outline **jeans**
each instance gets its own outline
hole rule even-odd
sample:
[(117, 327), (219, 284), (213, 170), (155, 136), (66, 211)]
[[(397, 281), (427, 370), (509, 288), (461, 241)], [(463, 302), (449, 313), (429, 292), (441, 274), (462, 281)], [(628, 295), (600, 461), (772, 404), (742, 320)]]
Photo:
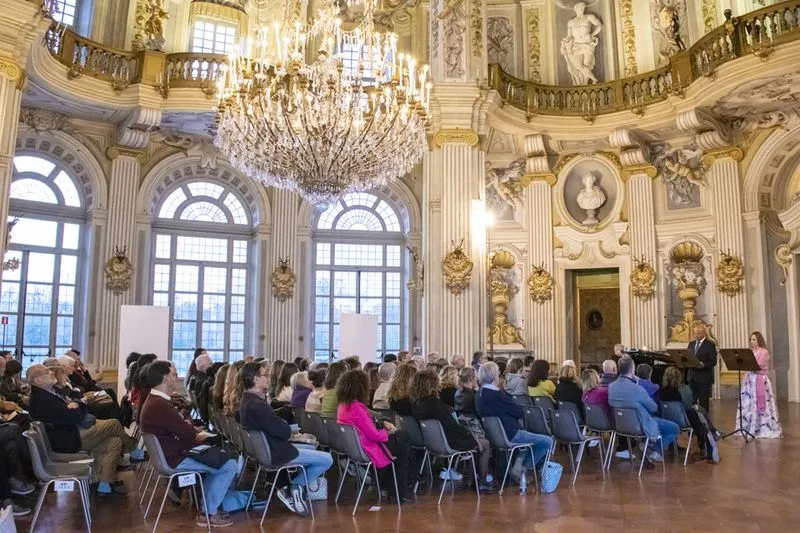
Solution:
[(680, 431), (679, 426), (675, 423), (671, 421), (656, 417), (653, 417), (657, 423), (661, 437), (664, 450), (666, 450), (675, 440)]
[(215, 515), (225, 496), (233, 480), (237, 473), (237, 462), (232, 459), (229, 460), (218, 469), (214, 469), (191, 458), (184, 458), (175, 469), (179, 471), (184, 470), (189, 470), (201, 472), (206, 474), (203, 479), (206, 504), (206, 508), (209, 515)]
[[(510, 441), (514, 444), (533, 444), (533, 452), (536, 466), (541, 466), (552, 446), (552, 438), (548, 436), (531, 433), (524, 430), (518, 430)], [(530, 453), (525, 453), (524, 457), (523, 464), (526, 469), (531, 469), (535, 467), (531, 460)]]
[[(301, 465), (305, 467), (307, 477), (309, 482), (313, 482), (320, 477), (332, 466), (333, 462), (332, 456), (329, 453), (310, 449), (296, 445), (295, 447), (298, 451), (298, 456), (294, 459), (285, 464), (290, 465)], [(305, 478), (300, 471), (292, 480), (292, 484), (303, 486), (305, 485)]]

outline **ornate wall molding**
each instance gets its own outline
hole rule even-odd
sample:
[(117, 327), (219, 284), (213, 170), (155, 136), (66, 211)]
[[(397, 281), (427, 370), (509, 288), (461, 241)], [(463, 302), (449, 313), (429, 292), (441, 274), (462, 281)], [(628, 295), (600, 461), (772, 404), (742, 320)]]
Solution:
[(146, 163), (147, 159), (147, 155), (141, 150), (137, 150), (115, 145), (107, 148), (105, 154), (108, 159), (112, 161), (122, 156), (134, 157), (140, 165)]
[(483, 39), (484, 30), (483, 26), (484, 22), (483, 13), (483, 4), (482, 0), (471, 0), (471, 11), (470, 15), (471, 27), (471, 39), (472, 55), (477, 58), (481, 58), (484, 38)]
[(477, 132), (471, 129), (449, 128), (441, 128), (433, 137), (433, 147), (441, 147), (447, 144), (467, 144), (471, 146), (477, 145), (479, 140)]
[(116, 246), (114, 254), (106, 263), (104, 268), (107, 284), (107, 289), (111, 291), (117, 296), (129, 290), (133, 276), (134, 268), (130, 260), (127, 256), (127, 246)]
[(48, 133), (55, 131), (62, 131), (69, 134), (74, 134), (78, 131), (74, 126), (67, 121), (67, 116), (57, 112), (40, 108), (22, 107), (20, 111), (19, 121), (38, 134)]
[(544, 182), (548, 185), (552, 187), (557, 183), (557, 178), (555, 174), (548, 172), (542, 173), (530, 173), (522, 175), (520, 179), (520, 183), (524, 186), (527, 186), (535, 182)]
[(11, 82), (16, 82), (15, 85), (18, 90), (21, 90), (25, 81), (25, 74), (23, 70), (16, 62), (11, 59), (3, 57), (0, 57), (0, 75)]
[(643, 174), (648, 176), (650, 178), (655, 178), (658, 173), (656, 167), (650, 164), (643, 164), (639, 165), (635, 165), (624, 167), (621, 172), (621, 179), (625, 182), (634, 176)]
[(633, 20), (633, 0), (621, 0), (620, 6), (623, 31), (623, 45), (625, 62), (624, 71), (626, 77), (638, 74), (638, 66), (636, 56), (636, 43), (635, 28)]
[(543, 265), (532, 268), (529, 276), (527, 282), (529, 293), (532, 299), (538, 304), (542, 304), (552, 298), (553, 288), (554, 282), (552, 274), (546, 270)]
[(473, 269), (473, 263), (463, 250), (464, 241), (463, 238), (458, 245), (451, 241), (453, 248), (445, 257), (441, 266), (443, 275), (448, 289), (453, 295), (458, 296), (469, 286)]
[(132, 41), (132, 51), (147, 50), (163, 51), (165, 43), (164, 30), (164, 21), (169, 18), (168, 13), (168, 9), (166, 0), (138, 0), (135, 9), (134, 37)]
[(707, 153), (703, 157), (703, 162), (707, 167), (711, 167), (715, 161), (727, 158), (730, 158), (737, 162), (741, 162), (744, 158), (744, 153), (742, 149), (737, 147), (727, 147)]
[(716, 0), (702, 0), (702, 14), (705, 34), (716, 28), (717, 17), (716, 13), (717, 11)]
[(742, 291), (741, 283), (744, 278), (744, 266), (741, 258), (737, 257), (725, 252), (721, 252), (721, 258), (716, 269), (718, 290), (731, 298)]
[(790, 272), (790, 268), (793, 258), (792, 248), (787, 244), (782, 244), (777, 246), (774, 252), (774, 256), (777, 263), (782, 268), (782, 278), (780, 284), (781, 286), (785, 286)]
[(293, 297), (296, 281), (296, 277), (289, 265), (289, 258), (279, 258), (279, 264), (275, 269), (271, 275), (271, 283), (273, 296), (280, 302), (284, 302)]
[[(442, 23), (444, 34), (444, 57), (445, 77), (450, 78), (461, 78), (466, 74), (465, 55), (465, 48), (466, 18), (464, 0), (442, 0), (445, 4), (444, 9), (438, 13), (438, 18)], [(431, 23), (438, 25), (438, 20)]]
[(487, 24), (487, 53), (489, 63), (499, 63), (504, 71), (512, 73), (516, 72), (514, 60), (514, 27), (510, 18), (506, 17), (489, 17)]
[(643, 257), (634, 260), (634, 266), (630, 274), (631, 290), (633, 295), (644, 301), (650, 300), (655, 293), (656, 272), (653, 266)]
[(541, 79), (540, 65), (541, 49), (539, 31), (539, 24), (540, 16), (538, 7), (526, 10), (527, 46), (528, 80), (539, 83)]

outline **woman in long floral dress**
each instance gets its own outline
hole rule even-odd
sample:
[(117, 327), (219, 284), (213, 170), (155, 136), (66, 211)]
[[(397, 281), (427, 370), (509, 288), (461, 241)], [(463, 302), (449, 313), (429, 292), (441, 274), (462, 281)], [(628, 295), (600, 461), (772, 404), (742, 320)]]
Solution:
[[(769, 368), (770, 355), (766, 348), (764, 337), (760, 332), (756, 331), (750, 335), (750, 346), (760, 367), (758, 372), (746, 372), (743, 380), (740, 399), (741, 403), (741, 427), (751, 433), (757, 438), (782, 438), (782, 432), (773, 388), (768, 374)], [(740, 426), (740, 422), (737, 418), (737, 430)]]

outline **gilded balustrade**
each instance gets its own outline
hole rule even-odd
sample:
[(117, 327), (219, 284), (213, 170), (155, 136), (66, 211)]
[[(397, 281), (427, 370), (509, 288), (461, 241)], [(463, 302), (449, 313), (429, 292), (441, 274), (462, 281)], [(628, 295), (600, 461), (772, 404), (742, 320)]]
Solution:
[[(712, 77), (719, 66), (736, 58), (751, 54), (765, 61), (774, 50), (774, 46), (800, 39), (800, 0), (792, 0), (766, 7), (738, 17), (732, 17), (726, 11), (726, 22), (701, 38), (688, 49), (673, 56), (667, 64), (655, 70), (629, 77), (588, 86), (557, 86), (535, 83), (517, 78), (505, 72), (496, 64), (489, 65), (489, 87), (497, 91), (505, 103), (526, 112), (529, 121), (535, 115), (577, 116), (592, 122), (597, 115), (629, 110), (638, 115), (643, 114), (647, 105), (666, 100), (670, 95), (683, 97), (685, 87), (701, 77)], [(200, 88), (210, 99), (216, 92), (216, 78), (227, 58), (219, 54), (188, 53), (132, 52), (114, 49), (82, 37), (69, 30), (55, 25), (45, 37), (45, 44), (52, 55), (69, 69), (67, 74), (71, 79), (86, 75), (107, 81), (119, 92), (129, 85), (139, 83), (154, 87), (166, 98), (172, 88)]]

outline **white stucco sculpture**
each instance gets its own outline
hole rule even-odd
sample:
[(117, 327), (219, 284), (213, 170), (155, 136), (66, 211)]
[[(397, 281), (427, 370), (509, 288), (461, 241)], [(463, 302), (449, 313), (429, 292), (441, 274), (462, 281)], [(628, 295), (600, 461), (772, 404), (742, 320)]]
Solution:
[(586, 210), (586, 217), (581, 223), (587, 226), (594, 226), (600, 223), (596, 216), (596, 212), (606, 201), (606, 194), (595, 184), (596, 180), (595, 174), (588, 172), (582, 176), (583, 189), (577, 194), (577, 202), (580, 208)]
[[(567, 22), (567, 35), (561, 41), (561, 52), (567, 63), (567, 67), (574, 85), (586, 85), (599, 82), (593, 71), (596, 63), (595, 50), (599, 42), (599, 36), (603, 27), (602, 23), (596, 15), (585, 13), (587, 2), (577, 2), (572, 7), (576, 16)], [(559, 0), (557, 4), (563, 8), (570, 8)]]

